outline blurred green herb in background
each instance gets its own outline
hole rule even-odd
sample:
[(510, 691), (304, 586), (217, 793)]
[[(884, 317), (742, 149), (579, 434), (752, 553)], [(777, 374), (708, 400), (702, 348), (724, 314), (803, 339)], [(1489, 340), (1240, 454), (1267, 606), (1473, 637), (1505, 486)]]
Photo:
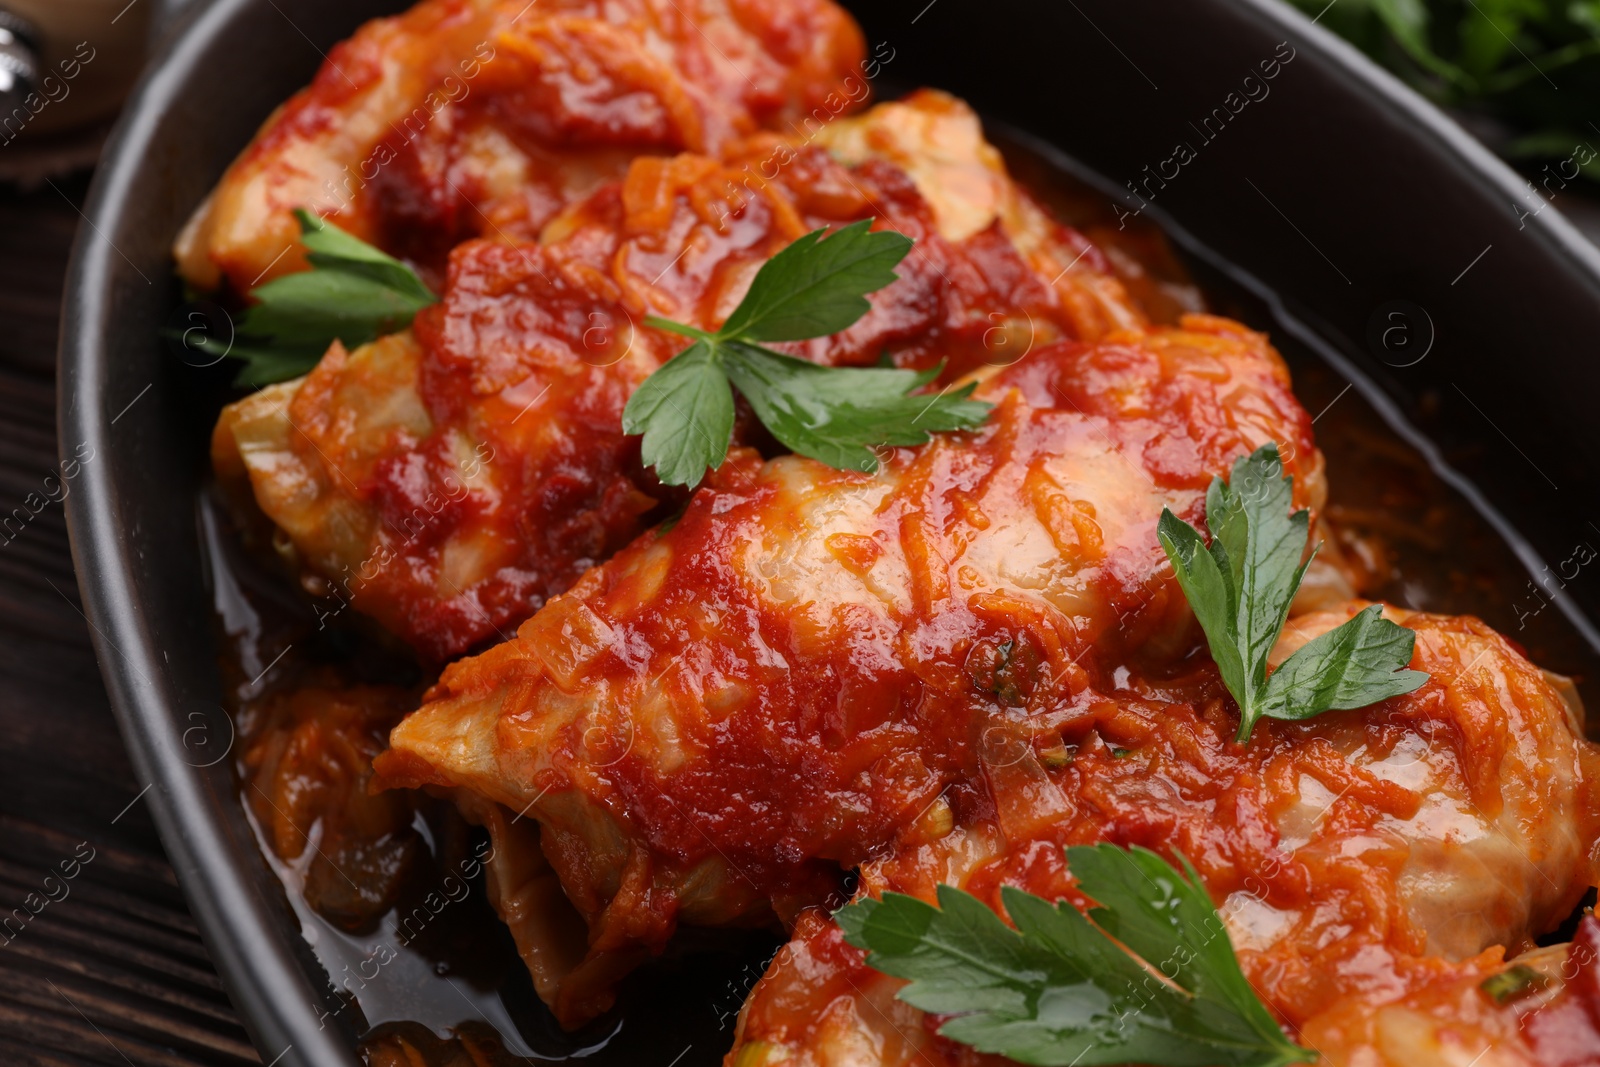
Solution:
[(1565, 178), (1574, 170), (1600, 183), (1600, 36), (1600, 0), (1334, 0), (1288, 0), (1347, 39), (1437, 103), (1498, 120), (1508, 128), (1506, 138), (1490, 138), (1496, 150), (1514, 161), (1529, 164), (1561, 160)]

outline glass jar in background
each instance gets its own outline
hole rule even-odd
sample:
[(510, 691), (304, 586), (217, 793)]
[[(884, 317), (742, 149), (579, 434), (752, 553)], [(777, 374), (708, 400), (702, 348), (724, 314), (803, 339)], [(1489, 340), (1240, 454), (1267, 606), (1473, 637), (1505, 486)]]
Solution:
[(152, 26), (173, 4), (151, 0), (0, 0), (0, 179), (31, 187), (48, 177), (93, 165), (107, 131), (143, 64)]

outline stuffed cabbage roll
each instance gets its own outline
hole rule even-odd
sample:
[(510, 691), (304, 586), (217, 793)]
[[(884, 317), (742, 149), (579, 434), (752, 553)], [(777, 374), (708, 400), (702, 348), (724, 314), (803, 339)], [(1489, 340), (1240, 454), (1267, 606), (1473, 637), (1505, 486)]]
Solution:
[[(887, 453), (877, 474), (840, 471), (804, 458), (737, 454), (695, 495), (679, 519), (642, 537), (521, 626), (516, 639), (448, 667), (419, 710), (398, 726), (376, 764), (380, 785), (428, 787), (487, 799), (541, 823), (541, 845), (590, 928), (590, 955), (662, 946), (677, 925), (764, 922), (827, 896), (844, 868), (984, 803), (977, 770), (993, 726), (1085, 699), (1122, 655), (1166, 644), (1188, 648), (1193, 624), (1154, 534), (1163, 506), (1196, 517), (1209, 481), (1236, 456), (1270, 440), (1283, 444), (1301, 504), (1321, 503), (1320, 460), (1280, 359), (1262, 337), (1226, 320), (1193, 316), (1180, 327), (1116, 334), (1094, 345), (1063, 341), (987, 378), (977, 394), (998, 405), (982, 429)], [(568, 1019), (584, 1012), (558, 1001)]]
[[(308, 377), (271, 386), (225, 409), (213, 437), (213, 462), (221, 481), (276, 524), (279, 548), (302, 578), (321, 620), (354, 606), (436, 662), (499, 638), (682, 499), (639, 466), (638, 443), (621, 432), (621, 412), (634, 388), (682, 345), (681, 338), (639, 324), (652, 313), (711, 329), (722, 323), (767, 258), (808, 231), (871, 218), (917, 238), (898, 281), (875, 296), (873, 311), (841, 335), (786, 347), (820, 363), (871, 363), (884, 354), (916, 368), (950, 360), (948, 374), (1016, 359), (1059, 338), (1091, 338), (1144, 321), (1091, 244), (1046, 216), (1012, 184), (970, 110), (947, 96), (925, 92), (835, 125), (852, 129), (849, 166), (818, 146), (761, 137), (745, 146), (745, 162), (693, 155), (635, 160), (625, 177), (565, 212), (546, 228), (543, 243), (470, 240), (453, 251), (442, 301), (418, 314), (412, 329), (348, 352), (336, 345)], [(774, 180), (755, 179), (768, 157), (784, 161)]]
[(435, 283), (453, 245), (476, 234), (529, 240), (565, 205), (620, 175), (637, 153), (718, 152), (727, 142), (757, 130), (846, 113), (865, 100), (871, 79), (893, 52), (868, 58), (854, 20), (828, 0), (792, 0), (759, 4), (697, 0), (661, 5), (632, 0), (425, 0), (401, 15), (371, 21), (331, 50), (314, 80), (273, 114), (184, 228), (175, 249), (183, 277), (199, 289), (213, 289), (225, 278), (238, 293), (306, 265), (293, 209), (313, 210), (350, 232), (416, 264)]
[[(1299, 724), (1263, 720), (1245, 746), (1232, 742), (1236, 711), (1209, 664), (1165, 683), (1128, 678), (1125, 688), (993, 727), (1001, 738), (982, 758), (985, 799), (975, 817), (862, 867), (862, 893), (907, 892), (931, 901), (940, 882), (964, 888), (999, 910), (1003, 884), (1082, 907), (1063, 846), (1103, 842), (1182, 853), (1194, 863), (1219, 910), (1246, 976), (1278, 1019), (1335, 1065), (1411, 1067), (1419, 1063), (1580, 1063), (1555, 1054), (1564, 1034), (1582, 1037), (1583, 1003), (1598, 988), (1592, 950), (1569, 999), (1577, 1012), (1562, 1023), (1552, 1013), (1542, 1035), (1520, 1024), (1521, 1016), (1557, 993), (1503, 1008), (1478, 988), (1568, 915), (1600, 873), (1600, 748), (1583, 739), (1581, 717), (1554, 683), (1477, 619), (1386, 611), (1418, 634), (1412, 666), (1432, 675), (1421, 689), (1365, 709), (1327, 713)], [(936, 1035), (939, 1023), (894, 997), (904, 983), (872, 970), (823, 911), (812, 910), (774, 960), (744, 1009), (730, 1065), (745, 1067), (1004, 1063)], [(1358, 611), (1358, 604), (1292, 620), (1273, 661)]]

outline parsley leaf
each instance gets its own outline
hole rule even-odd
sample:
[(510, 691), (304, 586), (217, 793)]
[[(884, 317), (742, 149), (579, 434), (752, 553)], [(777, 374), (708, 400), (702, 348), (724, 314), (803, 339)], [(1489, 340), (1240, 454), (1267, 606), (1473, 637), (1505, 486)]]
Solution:
[(830, 368), (750, 345), (728, 344), (727, 374), (765, 426), (789, 449), (837, 468), (875, 471), (877, 460), (869, 445), (911, 446), (927, 442), (930, 432), (962, 429), (982, 423), (991, 405), (969, 399), (976, 383), (932, 396), (914, 395), (911, 391), (931, 383), (942, 370), (942, 365), (921, 373), (889, 368)]
[(1055, 904), (1011, 886), (1001, 888), (1002, 901), (1015, 929), (968, 892), (940, 884), (937, 908), (915, 897), (892, 893), (851, 903), (835, 914), (847, 942), (868, 952), (867, 963), (883, 973), (910, 981), (897, 997), (924, 1011), (955, 1016), (942, 1024), (939, 1034), (982, 1051), (1040, 1067), (1146, 1064), (1162, 1067), (1270, 1067), (1315, 1061), (1315, 1054), (1288, 1040), (1241, 972), (1225, 929), (1191, 864), (1180, 856), (1181, 871), (1150, 850), (1104, 844), (1067, 848), (1069, 865), (1082, 891), (1099, 904), (1085, 915), (1066, 902)]
[(829, 368), (768, 349), (758, 342), (800, 340), (837, 333), (860, 319), (871, 307), (864, 296), (895, 281), (894, 267), (910, 251), (912, 240), (894, 232), (871, 232), (869, 221), (860, 221), (824, 237), (821, 229), (799, 238), (761, 266), (743, 300), (715, 333), (652, 316), (645, 324), (692, 338), (692, 343), (650, 376), (632, 396), (623, 413), (624, 432), (643, 435), (642, 458), (665, 484), (691, 485), (723, 462), (731, 439), (733, 416), (730, 383), (745, 397), (758, 419), (790, 450), (838, 468), (874, 472), (878, 467), (873, 445), (921, 445), (934, 433), (981, 425), (992, 405), (970, 399), (974, 384), (928, 396), (913, 392), (935, 380), (942, 367), (921, 373), (889, 367)]
[[(1541, 163), (1556, 164), (1564, 182), (1579, 175), (1600, 182), (1600, 163), (1592, 142), (1594, 88), (1600, 75), (1600, 3), (1590, 0), (1549, 3), (1518, 0), (1345, 0), (1333, 5), (1324, 0), (1290, 0), (1297, 8), (1346, 38), (1434, 102), (1493, 120), (1486, 143), (1531, 176)], [(1517, 208), (1519, 215), (1531, 214), (1540, 204), (1530, 197), (1529, 206)]]
[[(665, 484), (692, 484), (701, 478), (708, 464), (715, 466), (726, 452), (735, 417), (734, 402), (726, 374), (716, 361), (708, 344), (698, 340), (648, 377), (627, 403), (623, 426), (628, 433), (640, 432), (629, 425), (630, 416), (643, 431), (641, 450), (643, 464), (656, 468), (658, 478)], [(713, 464), (708, 457), (719, 457)]]
[(1402, 669), (1411, 660), (1415, 643), (1415, 632), (1383, 619), (1381, 605), (1372, 604), (1340, 626), (1313, 639), (1286, 660), (1269, 678), (1262, 702), (1264, 716), (1291, 721), (1308, 718), (1325, 710), (1362, 707), (1418, 689), (1429, 677), (1425, 672)]
[(312, 270), (285, 275), (251, 290), (255, 303), (245, 310), (231, 341), (212, 337), (184, 338), (182, 343), (213, 356), (227, 356), (245, 363), (234, 380), (237, 386), (258, 386), (297, 377), (313, 368), (336, 338), (350, 349), (406, 327), (417, 312), (437, 299), (408, 266), (300, 208), (295, 210)]
[(1304, 719), (1328, 710), (1358, 708), (1417, 689), (1428, 679), (1427, 673), (1406, 669), (1414, 650), (1415, 633), (1383, 618), (1376, 604), (1297, 650), (1268, 677), (1267, 658), (1278, 638), (1311, 557), (1304, 560), (1310, 514), (1305, 509), (1290, 514), (1292, 477), (1284, 477), (1276, 446), (1269, 444), (1236, 461), (1228, 484), (1216, 477), (1208, 490), (1206, 512), (1213, 539), (1208, 547), (1196, 529), (1164, 508), (1157, 534), (1205, 636), (1223, 681), (1241, 709), (1238, 741), (1246, 741), (1259, 718)]
[(846, 226), (824, 241), (821, 229), (801, 237), (776, 254), (758, 273), (740, 304), (729, 316), (719, 334), (755, 342), (794, 341), (829, 335), (844, 330), (866, 314), (870, 306), (864, 295), (890, 285), (897, 277), (893, 269), (913, 246), (911, 239), (894, 232), (871, 232), (867, 220)]

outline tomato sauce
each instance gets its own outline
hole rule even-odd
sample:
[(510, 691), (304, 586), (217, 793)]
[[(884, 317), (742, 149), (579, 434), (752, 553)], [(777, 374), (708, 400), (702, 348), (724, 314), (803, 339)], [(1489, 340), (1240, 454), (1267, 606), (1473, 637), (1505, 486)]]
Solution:
[[(775, 818), (823, 828), (886, 815), (883, 825), (908, 826), (901, 840), (936, 834), (946, 819), (967, 826), (989, 821), (1036, 842), (974, 872), (971, 889), (992, 898), (1005, 883), (1075, 900), (1057, 846), (1091, 839), (1179, 848), (1197, 864), (1216, 896), (1263, 887), (1267, 899), (1290, 907), (1306, 903), (1314, 892), (1335, 892), (1376, 929), (1395, 909), (1392, 871), (1377, 864), (1350, 864), (1333, 855), (1312, 862), (1288, 860), (1274, 845), (1267, 821), (1309, 775), (1342, 800), (1328, 818), (1353, 835), (1416, 810), (1417, 795), (1397, 785), (1348, 772), (1337, 752), (1302, 747), (1291, 755), (1277, 742), (1297, 728), (1263, 725), (1259, 743), (1242, 750), (1234, 744), (1216, 679), (1183, 668), (1180, 660), (1092, 666), (1066, 676), (1072, 699), (1052, 718), (1049, 738), (986, 735), (958, 716), (913, 716), (924, 701), (941, 693), (986, 693), (998, 707), (1029, 707), (1047, 693), (1058, 659), (1082, 648), (1046, 627), (996, 627), (984, 632), (961, 661), (925, 679), (886, 662), (853, 665), (885, 681), (877, 691), (849, 690), (838, 676), (817, 676), (816, 685), (841, 712), (835, 720), (796, 721), (790, 734), (755, 736), (749, 723), (710, 727), (710, 737), (728, 753), (768, 753), (773, 757), (724, 762), (684, 782), (678, 798), (626, 763), (610, 771), (617, 787), (654, 830), (653, 846), (691, 861), (709, 852), (708, 837), (738, 849), (741, 866), (763, 889), (798, 906), (836, 891), (839, 866), (873, 861), (871, 850), (788, 865), (769, 846)], [(616, 382), (581, 378), (559, 397), (559, 410), (574, 412), (576, 429), (550, 453), (559, 461), (524, 494), (491, 502), (449, 500), (457, 456), (436, 439), (379, 466), (367, 487), (389, 524), (403, 524), (420, 509), (439, 516), (438, 527), (417, 538), (418, 579), (437, 572), (439, 547), (447, 533), (470, 525), (510, 542), (539, 545), (541, 536), (573, 547), (557, 579), (509, 577), (502, 589), (477, 595), (476, 608), (427, 609), (416, 616), (416, 626), (448, 635), (443, 648), (484, 640), (496, 626), (516, 623), (539, 599), (568, 586), (590, 564), (624, 545), (643, 523), (678, 503), (637, 470), (637, 452), (613, 429), (625, 392)], [(458, 252), (460, 284), (417, 324), (429, 359), (423, 390), (430, 410), (439, 421), (469, 425), (474, 397), (492, 388), (509, 414), (524, 373), (546, 336), (581, 350), (596, 307), (617, 308), (617, 294), (575, 290), (569, 299), (540, 300), (548, 318), (502, 323), (493, 294), (513, 287), (543, 285), (536, 271), (555, 268), (542, 249), (470, 243)], [(987, 232), (947, 259), (937, 239), (927, 241), (934, 270), (907, 265), (907, 280), (837, 359), (869, 361), (881, 345), (899, 346), (897, 359), (918, 366), (942, 344), (970, 354), (969, 368), (986, 362), (982, 313), (995, 294), (1028, 291), (1014, 276), (1015, 254)], [(1313, 962), (1242, 952), (1247, 971), (1274, 991), (1273, 1006), (1287, 1018), (1304, 1018), (1335, 994), (1419, 988), (1453, 977), (1473, 982), (1497, 961), (1479, 958), (1456, 964), (1406, 962), (1416, 935), (1395, 924), (1378, 959), (1342, 958), (1339, 940)], [(335, 782), (339, 792), (362, 778), (339, 761), (342, 750), (362, 751), (370, 720), (355, 714), (349, 729), (321, 725), (307, 733), (303, 717), (281, 712), (256, 715), (243, 770), (250, 777), (275, 764), (259, 754), (287, 746), (312, 760), (261, 785), (308, 798)], [(1092, 366), (1064, 376), (1043, 359), (1015, 369), (1013, 376), (1035, 399), (1049, 394), (1088, 411), (1123, 412), (1130, 403), (1147, 408), (1156, 422), (1186, 428), (1194, 414), (1185, 391), (1202, 387), (1203, 375), (1139, 396), (1104, 388)], [(1415, 462), (1353, 397), (1318, 433), (1344, 500), (1366, 491), (1359, 476), (1340, 478), (1341, 471), (1366, 472)], [(1574, 948), (1578, 980), (1557, 1006), (1527, 1025), (1551, 1063), (1590, 1063), (1571, 1051), (1595, 1018), (1593, 953)], [(372, 1063), (451, 1063), (471, 1044), (471, 1063), (497, 1056), (492, 1037), (464, 1032), (459, 1044), (388, 1026), (374, 1032), (369, 1054)], [(1376, 548), (1375, 587), (1413, 589), (1410, 599), (1449, 600), (1459, 588), (1447, 557), (1418, 562), (1391, 541)], [(1174, 315), (1193, 298), (1159, 255), (1125, 263), (1109, 255), (1092, 265), (1122, 278), (1155, 318)], [(731, 461), (668, 536), (692, 541), (715, 509), (760, 503), (749, 479), (755, 457)], [(1148, 470), (1162, 485), (1199, 487), (1216, 457), (1158, 433), (1139, 445)], [(1053, 807), (1053, 793), (1025, 780), (1004, 792), (1028, 801), (1006, 811), (996, 807), (988, 789), (962, 784), (976, 767), (1000, 779), (1030, 762), (1004, 763), (1018, 744), (1028, 748), (1058, 793), (1075, 799), (1068, 809)], [(378, 818), (324, 819), (321, 847), (338, 849), (341, 834), (354, 849), (374, 827), (409, 842), (407, 863), (426, 870), (435, 861), (393, 811)], [(1421, 473), (1415, 476), (1415, 495), (1391, 503), (1400, 515), (1411, 509), (1469, 527), (1476, 520), (1469, 506)], [(864, 977), (859, 958), (810, 912), (801, 912), (797, 932), (840, 976)], [(246, 789), (269, 849), (282, 856), (313, 829), (315, 801), (278, 821)], [(1485, 595), (1520, 589), (1521, 577), (1511, 552), (1497, 541), (1471, 562)], [(913, 201), (896, 201), (895, 182), (865, 172), (857, 180), (871, 190), (871, 204), (899, 224), (928, 226)], [(351, 665), (371, 652), (308, 641), (265, 676), (269, 688), (303, 677), (305, 647)], [(601, 262), (620, 253), (625, 225), (598, 232), (571, 263)], [(459, 998), (438, 986), (425, 1013), (437, 1029), (462, 1016)], [(977, 467), (950, 471), (952, 491), (942, 503), (953, 514), (971, 503), (962, 492), (983, 477)], [(677, 307), (703, 303), (705, 289), (669, 275), (662, 290)], [(1120, 587), (1116, 568), (1109, 568), (1106, 589), (1119, 614), (1141, 606), (1138, 587)], [(878, 550), (870, 539), (838, 542), (840, 557), (869, 570)], [(759, 238), (781, 232), (765, 221), (755, 238), (739, 234), (737, 220), (726, 239), (754, 259), (766, 254)], [(381, 918), (395, 897), (381, 887), (364, 898), (357, 927)], [(674, 574), (673, 585), (687, 598), (714, 578), (692, 571), (702, 561)], [(693, 654), (695, 632), (668, 626), (659, 636), (662, 646)], [(504, 359), (471, 363), (479, 382), (461, 372), (484, 336)], [(605, 218), (628, 218), (620, 189), (615, 199), (596, 198), (592, 210)], [(785, 792), (784, 773), (833, 782), (829, 789)], [(1300, 455), (1310, 455), (1310, 419), (1294, 405)], [(935, 647), (946, 637), (939, 618), (928, 618), (918, 638)], [(486, 432), (472, 439), (500, 453), (520, 439)], [(790, 751), (807, 735), (839, 743), (827, 752)], [(600, 337), (599, 363), (611, 358), (622, 334), (612, 328)], [(826, 805), (795, 811), (787, 803), (800, 794), (830, 796)], [(828, 202), (829, 219), (851, 218), (849, 193)], [(1317, 382), (1318, 368), (1302, 354), (1296, 377)], [(952, 268), (980, 281), (940, 288)], [(636, 276), (658, 265), (646, 248), (638, 250)], [(536, 1029), (538, 1024), (506, 1018), (502, 1032)], [(917, 722), (916, 745), (902, 744), (907, 722)], [(568, 739), (564, 757), (578, 761), (580, 739)], [(909, 883), (929, 877), (929, 869), (899, 872)], [(632, 594), (621, 586), (606, 593), (620, 605)], [(304, 770), (308, 765), (339, 767), (332, 777)], [(1095, 693), (1134, 690), (1113, 704)], [(243, 663), (243, 644), (234, 642), (227, 655)], [(883, 761), (897, 747), (919, 755)], [(783, 1009), (800, 1014), (822, 1002), (808, 1002)], [(767, 806), (749, 806), (748, 796), (769, 796)], [(377, 869), (392, 872), (403, 864), (379, 860)], [(481, 911), (484, 942), (493, 920)], [(796, 345), (796, 351), (816, 357), (816, 346)], [(262, 698), (248, 686), (240, 687), (251, 702)], [(906, 818), (932, 804), (925, 819)], [(1380, 746), (1389, 726), (1375, 725)], [(1128, 352), (1128, 359), (1148, 360), (1149, 353)], [(1078, 531), (1065, 515), (1059, 529)], [(512, 420), (485, 420), (503, 430)], [(1363, 435), (1335, 428), (1363, 426)], [(317, 909), (340, 915), (332, 902)], [(692, 796), (693, 817), (681, 806)]]

